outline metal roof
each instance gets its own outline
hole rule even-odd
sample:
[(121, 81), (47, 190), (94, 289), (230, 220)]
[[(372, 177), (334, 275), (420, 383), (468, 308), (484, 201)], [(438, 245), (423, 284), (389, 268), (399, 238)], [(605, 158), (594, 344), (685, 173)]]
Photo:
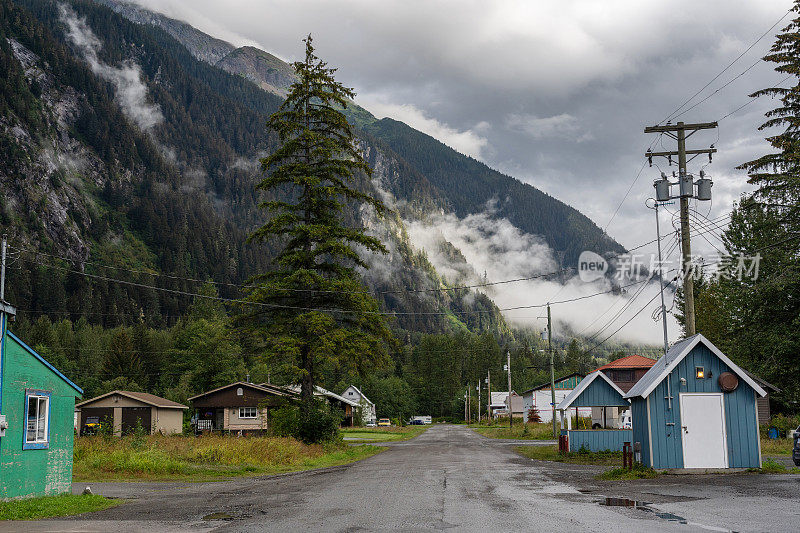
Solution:
[[(565, 381), (574, 376), (578, 376), (582, 379), (587, 375), (581, 372), (580, 372), (574, 372), (564, 376), (559, 377), (554, 380), (557, 390), (559, 383)], [(548, 381), (525, 391), (521, 394), (527, 394), (533, 391), (549, 388), (552, 382)]]
[(646, 398), (658, 385), (699, 343), (703, 343), (707, 348), (719, 358), (735, 373), (749, 385), (761, 396), (766, 396), (767, 392), (742, 369), (726, 356), (704, 336), (699, 333), (677, 342), (648, 371), (628, 392), (624, 397), (629, 399), (636, 397)]
[[(318, 386), (315, 386), (315, 394), (324, 396), (336, 399), (351, 406), (356, 407), (360, 407), (360, 403), (348, 399), (344, 397)], [(298, 385), (285, 386), (286, 389), (299, 393), (301, 391), (301, 387)]]
[(610, 362), (597, 368), (596, 370), (615, 369), (626, 369), (649, 368), (655, 364), (656, 360), (636, 354), (624, 357), (623, 357)]
[(578, 386), (569, 393), (556, 407), (557, 410), (567, 410), (570, 406), (595, 379), (600, 378), (604, 380), (615, 390), (619, 392), (620, 396), (625, 397), (624, 392), (602, 372), (598, 370), (596, 370), (582, 379)]

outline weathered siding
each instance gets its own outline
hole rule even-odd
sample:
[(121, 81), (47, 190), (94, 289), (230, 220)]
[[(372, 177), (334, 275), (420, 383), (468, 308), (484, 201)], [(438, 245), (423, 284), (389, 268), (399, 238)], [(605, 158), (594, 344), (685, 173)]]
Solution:
[(650, 459), (647, 411), (647, 400), (640, 398), (633, 398), (631, 405), (632, 417), (631, 415), (632, 429), (632, 435), (633, 443), (637, 442), (641, 443), (642, 462), (646, 465), (650, 465)]
[[(721, 373), (731, 370), (703, 344), (698, 344), (649, 395), (650, 407), (650, 421), (653, 457), (651, 465), (655, 468), (684, 468), (679, 393), (721, 393), (717, 380)], [(740, 377), (738, 388), (734, 392), (723, 393), (723, 401), (727, 434), (728, 462), (731, 468), (760, 467), (760, 459), (755, 407), (755, 391)], [(637, 442), (640, 438), (637, 423), (642, 417), (642, 409), (646, 410), (646, 403), (636, 400), (634, 409), (633, 424)], [(707, 378), (699, 379), (695, 378), (695, 369), (698, 365), (704, 367)], [(667, 392), (668, 380), (672, 396), (671, 408)], [(681, 385), (680, 378), (686, 379), (686, 385)], [(645, 448), (646, 439), (641, 442)]]
[(633, 442), (633, 434), (632, 430), (621, 430), (602, 429), (598, 430), (569, 430), (569, 451), (579, 451), (582, 447), (594, 452), (609, 450), (612, 451), (621, 451), (624, 442)]
[(580, 394), (571, 404), (569, 408), (580, 407), (607, 406), (628, 406), (629, 402), (623, 398), (621, 394), (617, 391), (607, 382), (602, 377), (598, 376)]
[[(8, 498), (65, 493), (71, 491), (73, 450), (73, 425), (76, 390), (44, 364), (33, 356), (10, 336), (6, 336), (3, 351), (2, 388), (2, 413), (7, 416), (9, 426), (5, 437), (0, 438), (0, 498)], [(46, 449), (23, 449), (25, 430), (25, 419), (26, 388), (50, 391), (49, 445)]]

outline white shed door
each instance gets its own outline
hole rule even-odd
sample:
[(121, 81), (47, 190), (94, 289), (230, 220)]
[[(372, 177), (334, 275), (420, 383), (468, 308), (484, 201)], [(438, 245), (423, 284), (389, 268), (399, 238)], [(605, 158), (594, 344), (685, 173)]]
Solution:
[(716, 393), (680, 393), (680, 400), (684, 468), (728, 468), (726, 430), (725, 426), (723, 396)]

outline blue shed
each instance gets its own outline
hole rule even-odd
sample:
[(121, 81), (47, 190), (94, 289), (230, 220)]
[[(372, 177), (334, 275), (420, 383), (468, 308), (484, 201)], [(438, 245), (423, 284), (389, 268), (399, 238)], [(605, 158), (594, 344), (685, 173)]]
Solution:
[(641, 443), (642, 463), (657, 469), (708, 469), (761, 467), (757, 398), (767, 392), (700, 333), (677, 342), (624, 396), (631, 400), (633, 433), (633, 441)]
[[(595, 371), (582, 379), (578, 386), (574, 389), (558, 404), (557, 408), (561, 416), (562, 435), (568, 435), (568, 451), (575, 451), (584, 448), (590, 451), (621, 450), (624, 442), (632, 442), (632, 433), (630, 429), (598, 429), (572, 430), (571, 425), (571, 417), (568, 409), (584, 407), (629, 407), (630, 403), (624, 397), (624, 393), (603, 371)], [(566, 413), (567, 429), (564, 429), (565, 411)]]

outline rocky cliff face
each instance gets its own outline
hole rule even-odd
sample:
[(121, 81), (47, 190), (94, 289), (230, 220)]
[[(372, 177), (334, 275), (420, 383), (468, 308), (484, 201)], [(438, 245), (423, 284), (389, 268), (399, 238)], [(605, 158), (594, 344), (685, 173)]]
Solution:
[(285, 96), (290, 85), (297, 79), (292, 67), (275, 56), (257, 48), (246, 46), (234, 50), (216, 62), (216, 66), (230, 73), (243, 76), (264, 90), (281, 96)]
[(223, 40), (215, 38), (196, 29), (188, 24), (142, 8), (133, 4), (117, 0), (94, 0), (99, 4), (107, 6), (131, 21), (141, 24), (149, 24), (160, 28), (164, 30), (181, 43), (199, 60), (209, 63), (214, 64), (235, 50), (235, 46)]
[(84, 235), (84, 229), (91, 226), (96, 213), (88, 191), (105, 188), (112, 173), (105, 163), (73, 137), (70, 131), (76, 118), (88, 104), (86, 97), (70, 88), (61, 86), (45, 63), (35, 54), (14, 39), (8, 39), (14, 56), (23, 67), (25, 78), (40, 89), (40, 127), (33, 128), (28, 122), (16, 120), (13, 116), (0, 116), (0, 135), (4, 146), (13, 147), (4, 156), (0, 168), (0, 183), (3, 193), (3, 209), (5, 217), (23, 222), (15, 227), (27, 227), (31, 221), (40, 232), (33, 239), (63, 243), (63, 252), (70, 258), (82, 261), (88, 259), (89, 245)]

